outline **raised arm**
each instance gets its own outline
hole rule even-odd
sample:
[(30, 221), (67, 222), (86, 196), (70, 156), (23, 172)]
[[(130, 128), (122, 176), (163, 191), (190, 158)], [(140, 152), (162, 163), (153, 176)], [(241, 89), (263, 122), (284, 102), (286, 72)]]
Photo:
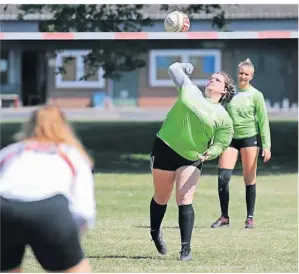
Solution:
[(190, 80), (188, 76), (191, 75), (194, 69), (193, 65), (190, 63), (181, 63), (177, 62), (170, 65), (170, 66), (168, 70), (169, 75), (179, 91), (181, 91), (182, 88), (189, 85), (193, 85), (192, 81)]
[(206, 103), (202, 93), (200, 89), (189, 79), (189, 75), (191, 75), (194, 69), (193, 65), (190, 63), (177, 63), (172, 64), (169, 68), (169, 74), (176, 86), (178, 90), (181, 102), (198, 116), (202, 115), (201, 110), (202, 106)]

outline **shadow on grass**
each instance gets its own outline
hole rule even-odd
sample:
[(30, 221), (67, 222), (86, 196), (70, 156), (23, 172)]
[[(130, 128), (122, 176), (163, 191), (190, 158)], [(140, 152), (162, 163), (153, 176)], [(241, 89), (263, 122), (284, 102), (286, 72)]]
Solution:
[(166, 259), (158, 256), (154, 257), (155, 256), (133, 256), (115, 255), (106, 255), (104, 256), (87, 256), (88, 259), (130, 259), (134, 260), (145, 259), (160, 260), (164, 260)]
[[(150, 229), (150, 226), (146, 225), (137, 225), (132, 227), (136, 228), (149, 229)], [(179, 229), (179, 226), (175, 225), (177, 226), (167, 226), (163, 225), (163, 228), (168, 229)], [(194, 225), (194, 228), (201, 228), (201, 227)]]
[[(162, 124), (161, 122), (74, 122), (73, 125), (79, 137), (95, 160), (96, 164), (95, 171), (103, 173), (150, 173), (149, 157), (155, 137)], [(261, 158), (259, 162), (258, 175), (280, 174), (287, 173), (298, 173), (298, 127), (296, 121), (277, 121), (271, 123), (272, 151), (272, 158), (269, 163), (264, 164)], [(1, 148), (12, 142), (12, 137), (14, 133), (18, 131), (20, 127), (20, 123), (5, 123), (1, 125)], [(205, 162), (202, 175), (217, 174), (217, 160)], [(240, 161), (239, 160), (233, 174), (241, 174), (242, 170)]]

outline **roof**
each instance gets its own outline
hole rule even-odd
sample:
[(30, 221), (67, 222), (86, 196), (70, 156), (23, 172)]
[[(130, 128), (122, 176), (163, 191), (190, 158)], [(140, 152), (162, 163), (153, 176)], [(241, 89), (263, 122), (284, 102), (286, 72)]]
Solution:
[[(251, 5), (250, 4), (246, 5), (245, 4), (239, 5), (225, 4), (227, 5), (221, 5), (227, 19), (278, 19), (280, 18), (285, 19), (289, 18), (298, 19), (298, 5), (286, 4), (285, 5), (279, 4), (273, 4)], [(18, 20), (19, 5), (6, 5), (0, 4), (0, 20)], [(160, 11), (160, 5), (145, 5), (143, 13), (145, 17), (149, 17), (154, 20), (163, 20), (166, 16), (169, 11)], [(48, 20), (52, 18), (52, 16), (48, 11), (44, 11), (37, 14), (29, 14), (24, 17), (25, 20)], [(213, 13), (207, 14), (204, 12), (198, 13), (191, 16), (195, 19), (209, 19), (213, 17)], [(175, 9), (179, 10), (187, 6), (185, 5), (176, 5)]]
[[(0, 7), (0, 20), (19, 20), (18, 18), (20, 10), (19, 9), (19, 5), (13, 5), (1, 4)], [(27, 15), (22, 19), (27, 20), (48, 20), (52, 18), (52, 15), (48, 12), (42, 12), (38, 14), (29, 14)]]
[[(265, 4), (261, 5), (244, 5), (246, 4), (238, 5), (227, 4), (225, 5), (221, 5), (225, 13), (225, 17), (228, 19), (257, 19), (290, 18), (298, 18), (298, 5), (273, 5), (275, 4), (269, 5)], [(144, 14), (148, 15), (151, 19), (164, 19), (169, 11), (160, 11), (158, 5), (153, 5), (148, 7)], [(195, 19), (209, 19), (213, 17), (213, 14), (207, 14), (204, 12), (198, 14), (194, 14), (193, 17)], [(187, 5), (176, 5), (178, 10)]]

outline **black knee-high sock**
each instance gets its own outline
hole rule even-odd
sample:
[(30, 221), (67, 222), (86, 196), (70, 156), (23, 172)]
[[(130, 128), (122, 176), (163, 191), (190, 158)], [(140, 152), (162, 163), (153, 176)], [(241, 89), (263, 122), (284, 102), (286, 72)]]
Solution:
[(192, 204), (188, 204), (190, 205), (180, 205), (179, 208), (179, 225), (180, 229), (181, 239), (182, 246), (188, 249), (190, 249), (190, 245), (192, 234), (194, 223), (195, 217), (194, 210)]
[(255, 205), (256, 197), (256, 186), (255, 184), (253, 185), (246, 185), (246, 198), (247, 214), (247, 218), (253, 218)]
[(228, 218), (228, 214), (229, 198), (230, 198), (229, 191), (229, 184), (232, 174), (233, 170), (231, 169), (218, 168), (218, 194), (220, 203), (221, 211), (223, 217)]
[(228, 214), (229, 200), (230, 196), (229, 195), (229, 185), (227, 184), (222, 187), (223, 188), (218, 188), (218, 194), (220, 203), (221, 211), (223, 217), (228, 218)]
[(151, 230), (152, 234), (158, 234), (161, 224), (167, 208), (167, 203), (166, 205), (162, 205), (158, 204), (153, 197), (150, 203), (150, 222)]

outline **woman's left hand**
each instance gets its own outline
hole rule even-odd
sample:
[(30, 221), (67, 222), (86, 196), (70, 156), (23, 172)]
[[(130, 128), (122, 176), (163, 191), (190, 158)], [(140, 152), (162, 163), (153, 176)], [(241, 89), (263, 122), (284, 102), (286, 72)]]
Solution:
[(262, 153), (262, 157), (264, 157), (264, 163), (265, 163), (271, 159), (271, 151), (268, 149), (263, 149)]
[(211, 155), (211, 151), (209, 150), (206, 151), (206, 152), (202, 154), (199, 158), (201, 161), (202, 162), (206, 161), (209, 157)]

